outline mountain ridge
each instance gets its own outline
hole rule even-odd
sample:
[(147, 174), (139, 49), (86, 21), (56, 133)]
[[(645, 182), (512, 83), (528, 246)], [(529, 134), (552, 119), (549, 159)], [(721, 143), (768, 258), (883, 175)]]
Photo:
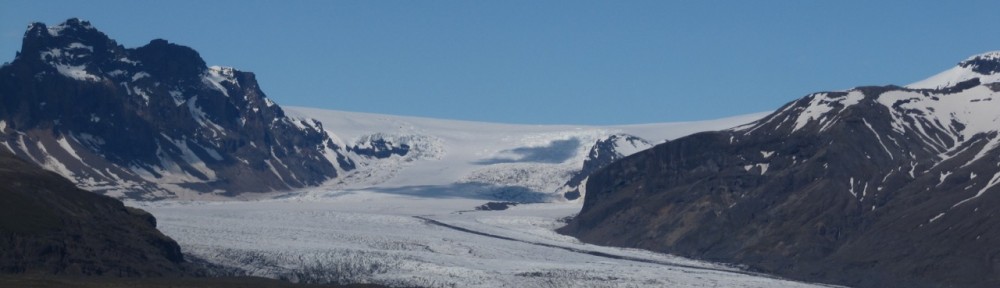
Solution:
[[(560, 231), (594, 244), (642, 248), (702, 259), (748, 265), (752, 269), (801, 280), (862, 287), (908, 286), (913, 287), (992, 287), (1000, 283), (997, 273), (1000, 269), (1000, 233), (989, 208), (1000, 200), (995, 190), (1000, 169), (994, 164), (1000, 158), (997, 91), (992, 71), (985, 75), (962, 65), (911, 86), (868, 86), (843, 91), (814, 93), (784, 105), (775, 112), (752, 123), (724, 131), (699, 133), (664, 143), (620, 160), (591, 175), (581, 214)], [(972, 56), (977, 61), (998, 61)]]

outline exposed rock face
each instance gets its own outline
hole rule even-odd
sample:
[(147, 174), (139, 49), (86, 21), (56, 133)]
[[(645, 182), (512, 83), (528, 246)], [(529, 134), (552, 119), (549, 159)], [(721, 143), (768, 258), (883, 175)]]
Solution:
[(87, 190), (141, 199), (172, 197), (182, 194), (212, 193), (226, 195), (237, 192), (265, 192), (320, 184), (355, 166), (345, 154), (342, 145), (334, 142), (317, 120), (287, 117), (282, 109), (264, 95), (253, 74), (226, 67), (208, 67), (195, 50), (159, 39), (139, 48), (124, 48), (85, 21), (71, 19), (54, 27), (34, 22), (25, 34), (21, 50), (13, 62), (0, 68), (0, 143), (19, 156), (66, 176)]
[(652, 147), (650, 143), (642, 138), (626, 134), (613, 134), (603, 139), (599, 140), (591, 147), (580, 171), (575, 174), (564, 186), (563, 197), (569, 200), (576, 200), (582, 195), (581, 190), (591, 174), (611, 163), (642, 150)]
[[(1000, 99), (994, 82), (981, 83), (981, 79), (996, 79), (995, 70), (962, 67), (963, 73), (919, 83), (929, 90), (894, 86), (858, 88), (843, 92), (816, 93), (790, 103), (771, 115), (753, 123), (726, 131), (701, 133), (671, 141), (616, 162), (590, 176), (582, 212), (561, 231), (591, 243), (642, 248), (708, 260), (744, 264), (756, 270), (803, 280), (867, 287), (1000, 287), (1000, 222), (996, 208), (1000, 203)], [(991, 67), (984, 57), (975, 57), (975, 67)]]
[(0, 273), (78, 275), (129, 276), (154, 277), (183, 275), (182, 265), (183, 259), (179, 245), (156, 230), (154, 217), (144, 211), (124, 206), (120, 201), (76, 188), (71, 182), (56, 174), (26, 162), (5, 151), (0, 151), (0, 237)]

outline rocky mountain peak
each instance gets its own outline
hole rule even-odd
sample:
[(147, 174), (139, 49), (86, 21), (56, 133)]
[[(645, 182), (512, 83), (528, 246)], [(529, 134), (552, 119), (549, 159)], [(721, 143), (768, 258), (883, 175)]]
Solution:
[(224, 194), (274, 191), (319, 184), (353, 168), (353, 163), (317, 121), (289, 118), (275, 102), (267, 98), (253, 74), (228, 67), (209, 67), (195, 49), (157, 38), (138, 48), (123, 48), (86, 21), (72, 19), (51, 28), (41, 23), (32, 24), (26, 32), (22, 50), (13, 62), (0, 68), (0, 103), (0, 131), (1, 142), (14, 153), (74, 180), (82, 187), (123, 197), (144, 198), (175, 197), (179, 195)]
[(86, 21), (75, 18), (71, 18), (60, 24), (51, 27), (39, 22), (30, 24), (25, 32), (20, 53), (35, 56), (39, 53), (49, 52), (51, 57), (64, 51), (67, 55), (75, 55), (80, 56), (85, 55), (84, 50), (89, 53), (99, 53), (118, 46), (117, 43)]
[(51, 37), (77, 37), (85, 35), (95, 36), (102, 35), (106, 38), (108, 37), (99, 31), (88, 21), (77, 18), (70, 18), (60, 24), (50, 27), (43, 23), (39, 22), (34, 22), (29, 25), (25, 36), (28, 37), (40, 38)]
[(143, 46), (135, 49), (137, 57), (133, 60), (140, 62), (146, 72), (153, 76), (164, 78), (174, 81), (196, 81), (207, 69), (206, 63), (194, 49), (184, 46), (172, 43), (162, 39), (155, 39)]

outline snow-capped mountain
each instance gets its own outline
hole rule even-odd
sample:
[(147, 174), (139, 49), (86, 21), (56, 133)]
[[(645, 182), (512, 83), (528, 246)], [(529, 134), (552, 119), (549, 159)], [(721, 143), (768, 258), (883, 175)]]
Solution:
[(36, 22), (27, 28), (21, 50), (13, 61), (0, 69), (0, 147), (68, 178), (85, 189), (121, 198), (140, 199), (204, 199), (230, 197), (253, 198), (263, 195), (245, 192), (289, 191), (298, 188), (325, 185), (350, 188), (365, 187), (421, 193), (458, 193), (464, 196), (526, 202), (573, 200), (579, 197), (587, 175), (610, 162), (651, 146), (647, 140), (658, 142), (701, 131), (723, 129), (755, 120), (761, 113), (713, 121), (600, 127), (557, 125), (511, 125), (403, 117), (299, 108), (284, 110), (264, 95), (253, 74), (228, 67), (208, 66), (195, 50), (158, 39), (138, 48), (124, 48), (84, 20), (72, 19), (52, 27)]
[(262, 92), (252, 73), (224, 67), (208, 67), (195, 50), (158, 39), (138, 48), (124, 48), (85, 21), (72, 19), (51, 28), (39, 22), (31, 24), (25, 34), (21, 50), (13, 61), (0, 69), (0, 144), (20, 157), (62, 174), (85, 189), (120, 197), (148, 199), (213, 195), (230, 195), (242, 192), (262, 192), (318, 185), (354, 168), (354, 163), (345, 156), (346, 150), (332, 139), (319, 122), (290, 118)]
[(762, 271), (799, 279), (865, 287), (905, 286), (912, 287), (936, 287), (953, 285), (965, 287), (995, 287), (999, 284), (1000, 227), (993, 209), (1000, 201), (1000, 96), (1000, 54), (993, 52), (972, 57), (948, 71), (908, 86), (861, 87), (844, 91), (815, 93), (790, 103), (758, 121), (725, 131), (701, 133), (668, 142), (614, 163), (590, 176), (583, 211), (564, 231), (591, 243), (642, 248), (716, 261), (741, 263)]

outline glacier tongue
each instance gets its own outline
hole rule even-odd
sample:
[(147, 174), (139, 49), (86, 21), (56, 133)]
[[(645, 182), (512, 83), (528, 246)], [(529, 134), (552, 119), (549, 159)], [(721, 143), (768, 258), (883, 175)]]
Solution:
[(563, 225), (562, 219), (576, 213), (582, 203), (550, 203), (519, 205), (504, 211), (462, 211), (483, 204), (484, 200), (455, 197), (420, 197), (398, 193), (377, 192), (369, 189), (331, 190), (316, 189), (304, 195), (271, 200), (200, 203), (167, 201), (134, 203), (157, 216), (160, 229), (178, 241), (190, 257), (197, 258), (253, 276), (285, 279), (308, 283), (373, 283), (404, 287), (693, 287), (706, 285), (728, 287), (823, 287), (818, 285), (793, 282), (745, 272), (733, 267), (636, 249), (597, 246), (582, 243), (574, 238), (555, 233), (553, 229)]

